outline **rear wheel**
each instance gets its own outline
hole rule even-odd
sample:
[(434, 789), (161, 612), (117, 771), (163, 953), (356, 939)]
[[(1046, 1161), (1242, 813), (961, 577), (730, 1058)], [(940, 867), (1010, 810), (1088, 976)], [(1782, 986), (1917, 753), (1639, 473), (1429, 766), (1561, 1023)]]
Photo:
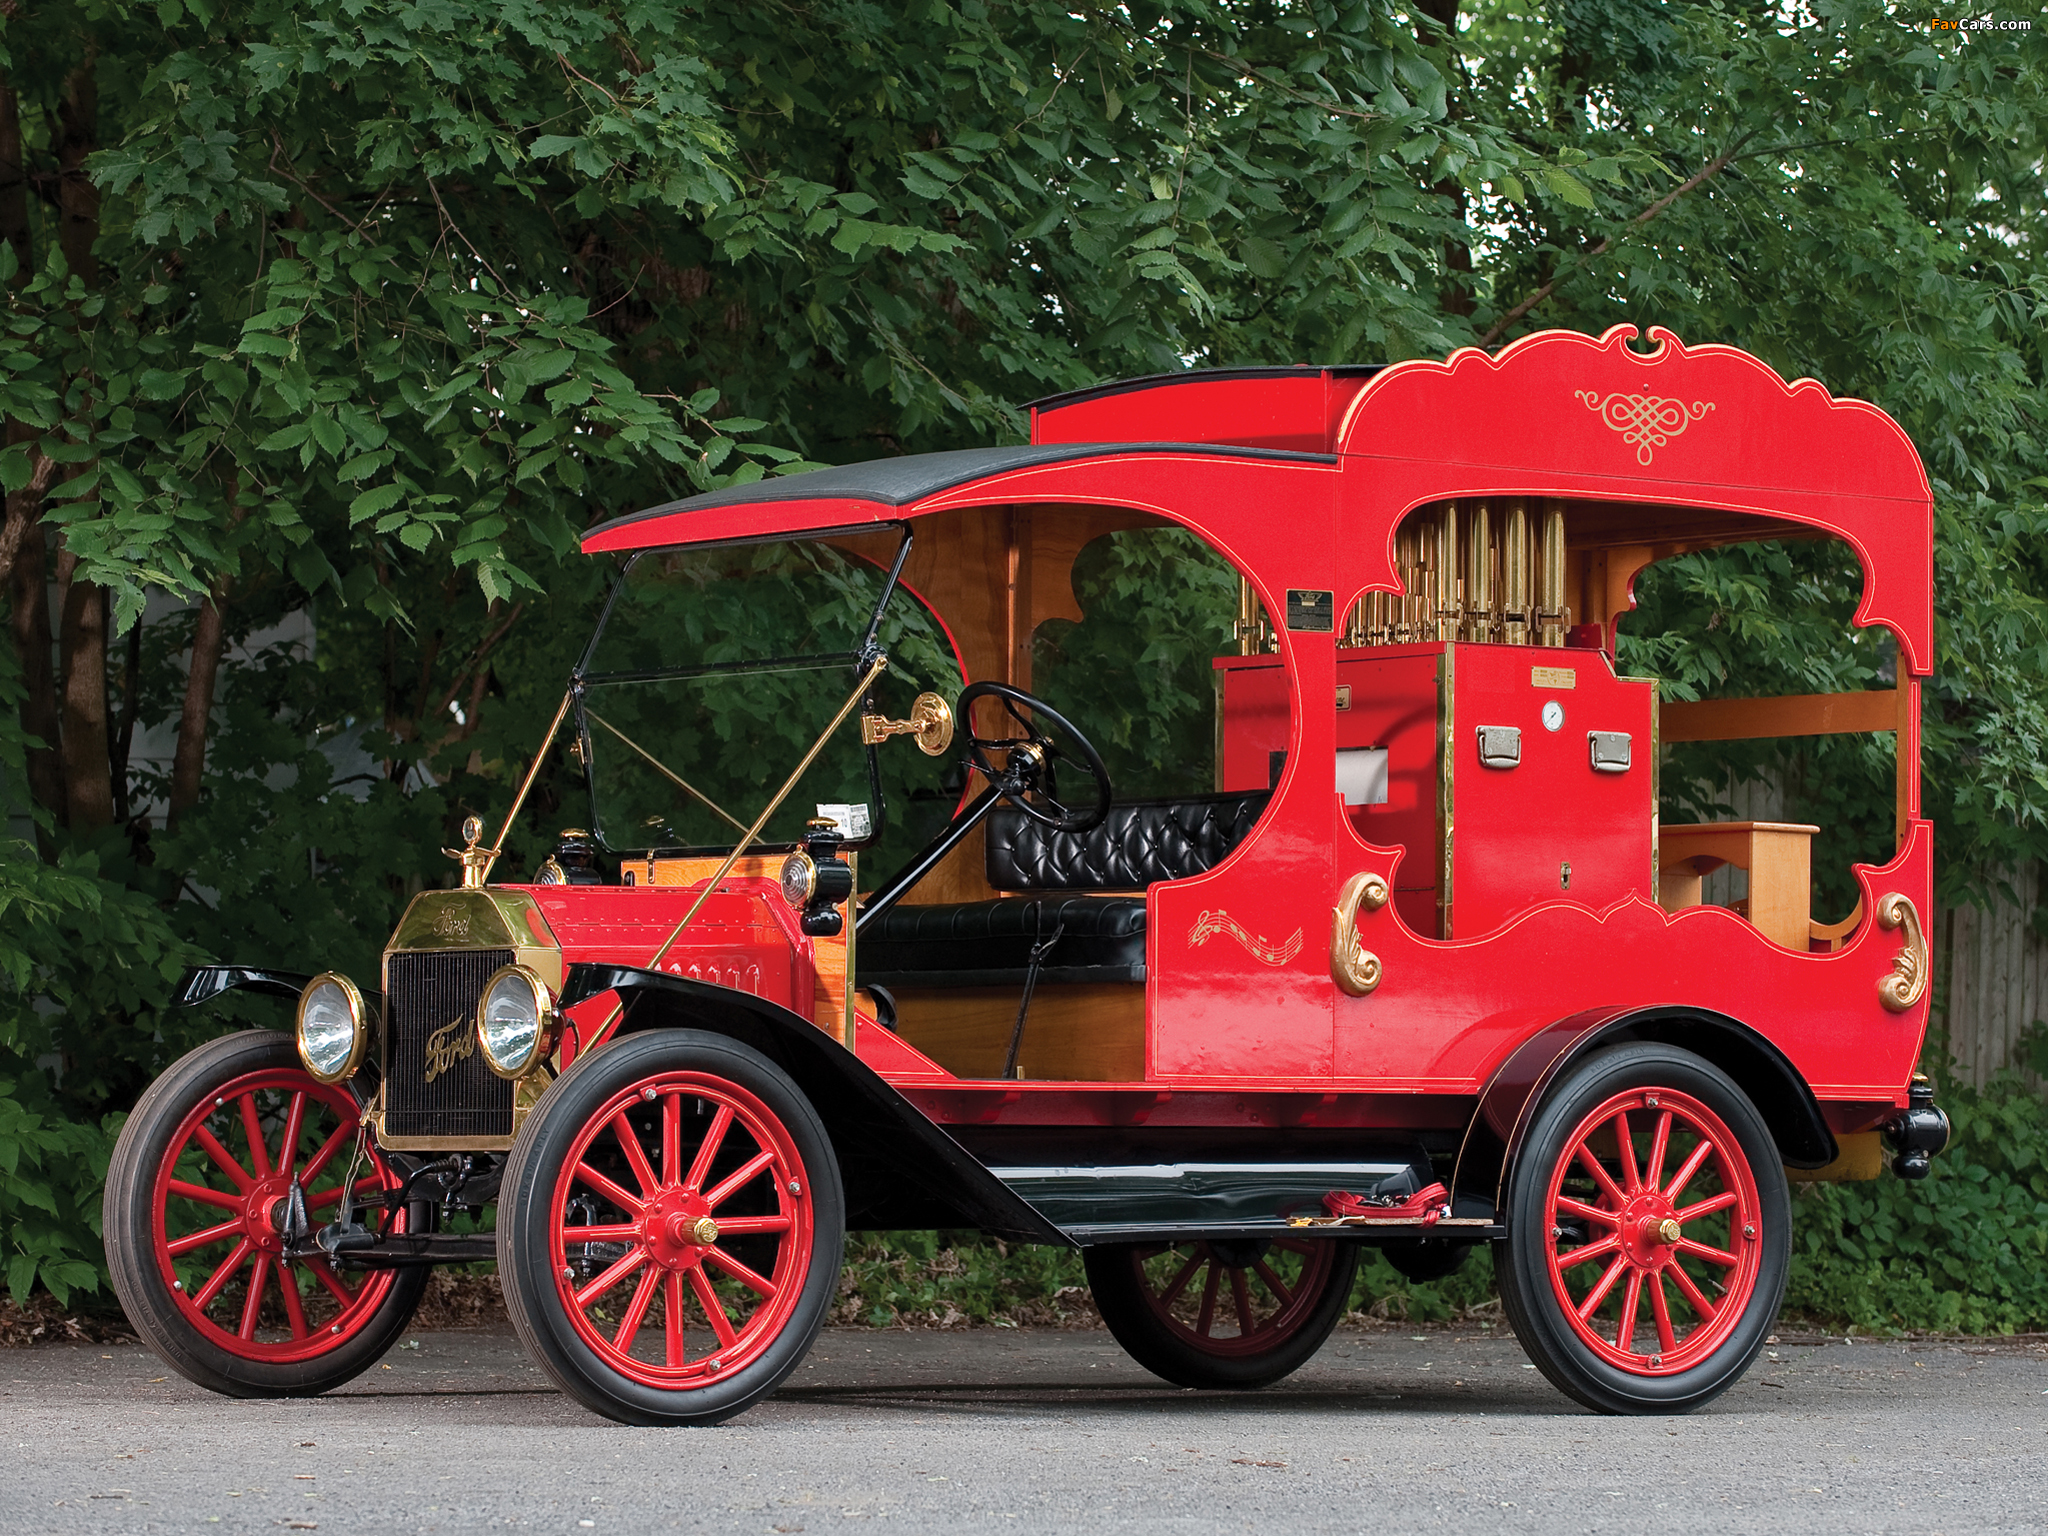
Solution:
[(344, 1177), (354, 1176), (360, 1221), (378, 1230), (405, 1231), (405, 1215), (386, 1216), (377, 1203), (399, 1180), (371, 1147), (359, 1148), (359, 1110), (345, 1085), (320, 1085), (303, 1070), (289, 1035), (247, 1031), (215, 1040), (186, 1055), (151, 1085), (122, 1129), (108, 1172), (104, 1210), (105, 1243), (115, 1291), (137, 1332), (168, 1364), (199, 1385), (240, 1397), (311, 1395), (339, 1386), (376, 1362), (409, 1321), (428, 1279), (428, 1269), (347, 1271), (327, 1260), (285, 1256), (294, 1200), (302, 1202), (306, 1227), (317, 1230), (339, 1214)]
[(1266, 1386), (1292, 1373), (1316, 1353), (1344, 1311), (1358, 1263), (1357, 1247), (1324, 1239), (1283, 1237), (1269, 1240), (1212, 1240), (1176, 1245), (1102, 1245), (1084, 1250), (1084, 1261), (1094, 1299), (1110, 1331), (1136, 1362), (1168, 1381), (1195, 1388), (1245, 1389)]
[(710, 1424), (734, 1416), (774, 1389), (802, 1358), (822, 1323), (836, 1287), (844, 1232), (844, 1205), (835, 1157), (817, 1114), (786, 1074), (754, 1050), (720, 1036), (685, 1029), (631, 1037), (581, 1057), (542, 1097), (507, 1162), (498, 1225), (500, 1273), (512, 1322), (532, 1355), (563, 1389), (608, 1418), (643, 1424)]
[(1789, 1264), (1789, 1197), (1783, 1166), (1766, 1126), (1745, 1093), (1719, 1069), (1686, 1051), (1640, 1043), (1601, 1053), (1577, 1068), (1550, 1093), (1533, 1120), (1509, 1185), (1506, 1238), (1497, 1264), (1505, 1309), (1530, 1358), (1558, 1388), (1600, 1412), (1669, 1413), (1690, 1411), (1728, 1389), (1755, 1358), (1776, 1320)]

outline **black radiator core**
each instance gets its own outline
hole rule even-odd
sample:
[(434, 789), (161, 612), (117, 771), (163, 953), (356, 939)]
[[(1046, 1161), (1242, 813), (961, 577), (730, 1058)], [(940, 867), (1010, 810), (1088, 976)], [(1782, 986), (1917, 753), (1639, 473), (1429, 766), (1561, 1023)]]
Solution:
[(488, 978), (514, 959), (509, 949), (402, 952), (389, 956), (387, 980), (387, 1034), (384, 1129), (392, 1137), (503, 1138), (512, 1134), (514, 1084), (492, 1073), (475, 1043), (475, 1011)]

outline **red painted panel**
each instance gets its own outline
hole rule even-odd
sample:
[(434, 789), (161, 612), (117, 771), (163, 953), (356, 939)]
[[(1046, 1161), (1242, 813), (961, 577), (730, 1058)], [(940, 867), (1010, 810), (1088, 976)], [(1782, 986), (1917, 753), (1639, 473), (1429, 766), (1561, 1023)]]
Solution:
[(1088, 394), (1080, 399), (1033, 408), (1032, 443), (1179, 442), (1332, 453), (1339, 422), (1366, 379), (1322, 369), (1261, 376), (1197, 371)]
[(1284, 757), (1290, 740), (1291, 692), (1284, 668), (1276, 656), (1218, 657), (1213, 662), (1223, 689), (1219, 702), (1221, 728), (1218, 790), (1249, 793), (1274, 786), (1276, 753)]
[(1337, 748), (1384, 748), (1388, 755), (1388, 800), (1382, 805), (1345, 806), (1342, 812), (1357, 835), (1368, 842), (1404, 850), (1393, 876), (1394, 903), (1406, 921), (1420, 933), (1436, 934), (1440, 929), (1439, 900), (1441, 845), (1439, 835), (1439, 674), (1443, 645), (1340, 652), (1337, 669), (1340, 688), (1349, 685), (1348, 707), (1337, 712)]

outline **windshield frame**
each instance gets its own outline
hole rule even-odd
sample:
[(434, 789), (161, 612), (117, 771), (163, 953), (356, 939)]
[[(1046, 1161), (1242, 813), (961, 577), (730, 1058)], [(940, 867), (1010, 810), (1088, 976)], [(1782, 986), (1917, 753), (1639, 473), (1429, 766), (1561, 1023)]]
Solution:
[[(597, 623), (571, 676), (569, 688), (575, 717), (572, 750), (579, 763), (589, 804), (592, 834), (604, 851), (618, 857), (714, 857), (732, 853), (732, 844), (613, 847), (604, 835), (586, 693), (586, 686), (673, 680), (809, 667), (825, 675), (835, 663), (846, 666), (851, 687), (879, 656), (878, 635), (912, 549), (913, 533), (907, 521), (892, 521), (697, 543), (664, 545), (637, 550), (622, 562), (608, 592)], [(633, 571), (643, 557), (679, 551), (697, 551), (778, 544), (817, 544), (838, 537), (868, 537), (893, 530), (901, 536), (857, 651), (800, 654), (680, 667), (595, 671), (590, 667)], [(841, 847), (856, 852), (877, 843), (888, 825), (888, 808), (881, 778), (877, 743), (863, 744), (871, 814), (867, 837), (843, 839)], [(797, 848), (797, 843), (757, 840), (742, 850), (743, 854), (772, 854)], [(875, 713), (876, 696), (871, 687), (861, 705), (862, 714)]]

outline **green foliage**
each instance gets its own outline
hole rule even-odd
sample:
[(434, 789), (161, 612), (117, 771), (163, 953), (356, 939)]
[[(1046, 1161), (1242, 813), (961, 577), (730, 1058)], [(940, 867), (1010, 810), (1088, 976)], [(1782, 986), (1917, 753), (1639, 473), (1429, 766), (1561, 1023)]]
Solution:
[(1874, 1182), (1803, 1187), (1796, 1200), (1797, 1238), (1787, 1309), (1878, 1332), (1903, 1328), (1971, 1332), (2039, 1331), (2048, 1319), (2048, 1117), (2037, 1094), (2007, 1075), (1982, 1092), (1951, 1085), (1942, 1095), (1958, 1134), (1924, 1183), (1907, 1183), (1888, 1176)]

